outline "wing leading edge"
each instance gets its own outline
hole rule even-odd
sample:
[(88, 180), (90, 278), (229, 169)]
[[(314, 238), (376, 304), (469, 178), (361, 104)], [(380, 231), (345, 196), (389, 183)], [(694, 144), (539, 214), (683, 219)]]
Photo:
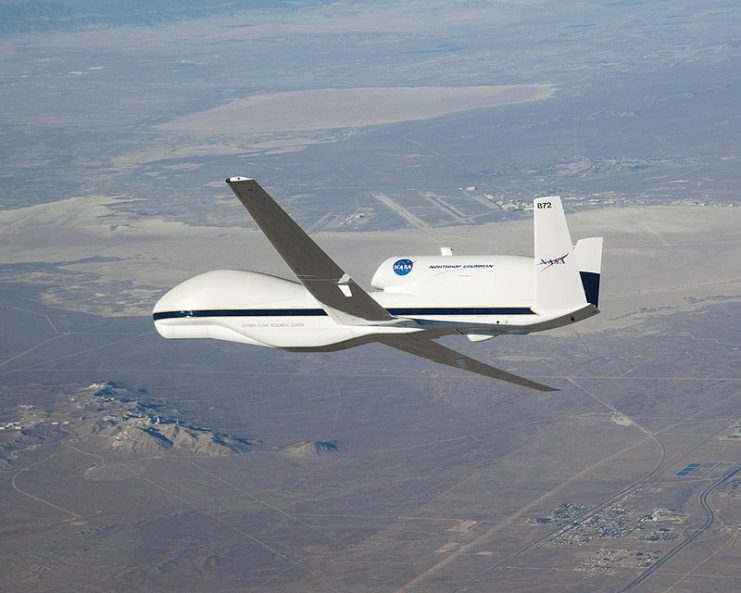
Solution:
[(255, 180), (241, 177), (231, 177), (226, 182), (297, 278), (315, 299), (320, 302), (334, 320), (344, 324), (379, 324), (396, 320), (338, 266), (275, 201)]
[(429, 339), (412, 335), (385, 335), (378, 338), (379, 342), (397, 349), (438, 363), (518, 385), (540, 391), (558, 391), (558, 389), (526, 379), (522, 377), (497, 368), (457, 352)]

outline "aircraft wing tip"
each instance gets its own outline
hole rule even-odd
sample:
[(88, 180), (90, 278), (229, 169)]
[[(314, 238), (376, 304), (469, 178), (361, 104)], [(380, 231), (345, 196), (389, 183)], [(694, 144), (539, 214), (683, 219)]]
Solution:
[(242, 176), (232, 176), (234, 177), (230, 177), (225, 180), (227, 184), (244, 181), (253, 181), (253, 179), (251, 178), (246, 177)]

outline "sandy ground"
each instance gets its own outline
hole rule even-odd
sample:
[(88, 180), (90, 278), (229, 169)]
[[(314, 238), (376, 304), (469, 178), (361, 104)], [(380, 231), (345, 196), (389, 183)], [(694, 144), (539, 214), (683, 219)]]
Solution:
[(163, 130), (184, 134), (241, 136), (270, 133), (283, 130), (304, 131), (357, 127), (427, 119), (458, 112), (547, 99), (556, 91), (554, 85), (498, 85), (494, 86), (359, 88), (341, 89), (322, 89), (254, 95), (232, 101), (216, 108), (181, 117), (156, 127)]
[[(15, 281), (52, 282), (56, 286), (46, 291), (48, 303), (58, 307), (104, 315), (148, 314), (156, 298), (173, 285), (193, 275), (215, 268), (238, 268), (292, 275), (261, 233), (240, 228), (191, 227), (181, 223), (142, 218), (133, 221), (111, 210), (116, 198), (95, 196), (0, 212), (0, 263), (49, 263), (47, 272), (17, 271)], [(577, 327), (583, 332), (632, 326), (653, 315), (701, 309), (705, 304), (741, 300), (741, 234), (741, 208), (650, 207), (601, 209), (569, 215), (572, 237), (605, 236), (601, 315)], [(454, 247), (457, 254), (496, 253), (532, 255), (531, 220), (475, 226), (380, 232), (319, 233), (314, 237), (350, 274), (366, 287), (377, 265), (387, 257), (435, 254), (442, 245)], [(96, 256), (111, 259), (104, 261), (79, 262)]]

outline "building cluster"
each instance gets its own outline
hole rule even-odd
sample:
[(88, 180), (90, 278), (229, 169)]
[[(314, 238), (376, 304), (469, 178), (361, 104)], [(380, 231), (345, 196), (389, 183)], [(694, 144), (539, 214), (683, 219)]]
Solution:
[(663, 555), (663, 551), (659, 550), (639, 550), (617, 549), (600, 549), (581, 562), (575, 569), (580, 571), (604, 574), (613, 574), (616, 568), (646, 568), (655, 562)]
[[(578, 518), (586, 509), (582, 506), (562, 504), (550, 517), (538, 517), (535, 522), (548, 523), (552, 522), (563, 527), (551, 539), (549, 543), (553, 545), (584, 545), (595, 539), (618, 538), (639, 532), (639, 539), (646, 541), (668, 541), (675, 538), (675, 532), (671, 527), (654, 525), (660, 522), (675, 522), (683, 520), (684, 516), (673, 509), (660, 507), (642, 515), (638, 515), (629, 503), (626, 497), (591, 515), (584, 520)], [(574, 519), (568, 518), (570, 507), (574, 509), (583, 509)], [(642, 532), (650, 529), (648, 533)]]
[(669, 541), (674, 540), (676, 536), (671, 528), (662, 527), (650, 532), (651, 533), (643, 534), (638, 538), (643, 541)]
[(728, 438), (735, 439), (741, 439), (741, 418), (730, 425), (728, 431)]
[(572, 523), (577, 518), (586, 512), (588, 506), (584, 505), (580, 505), (564, 502), (559, 505), (551, 514), (543, 516), (536, 517), (533, 522), (540, 524), (552, 524), (558, 526), (563, 526)]
[(70, 420), (66, 420), (61, 417), (37, 409), (33, 406), (29, 404), (19, 404), (17, 417), (0, 422), (0, 431), (23, 431), (35, 429), (41, 426), (48, 427), (55, 427), (68, 425)]

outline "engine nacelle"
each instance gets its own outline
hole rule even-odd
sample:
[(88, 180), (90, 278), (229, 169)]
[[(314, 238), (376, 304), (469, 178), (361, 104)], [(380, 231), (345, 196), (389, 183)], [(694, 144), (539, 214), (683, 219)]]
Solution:
[[(530, 304), (534, 298), (534, 264), (531, 258), (511, 256), (485, 256), (412, 256), (387, 258), (377, 269), (372, 280), (372, 286), (386, 293), (422, 297), (426, 305), (457, 303), (461, 306), (510, 306), (514, 304)], [(500, 282), (503, 277), (507, 282)]]

